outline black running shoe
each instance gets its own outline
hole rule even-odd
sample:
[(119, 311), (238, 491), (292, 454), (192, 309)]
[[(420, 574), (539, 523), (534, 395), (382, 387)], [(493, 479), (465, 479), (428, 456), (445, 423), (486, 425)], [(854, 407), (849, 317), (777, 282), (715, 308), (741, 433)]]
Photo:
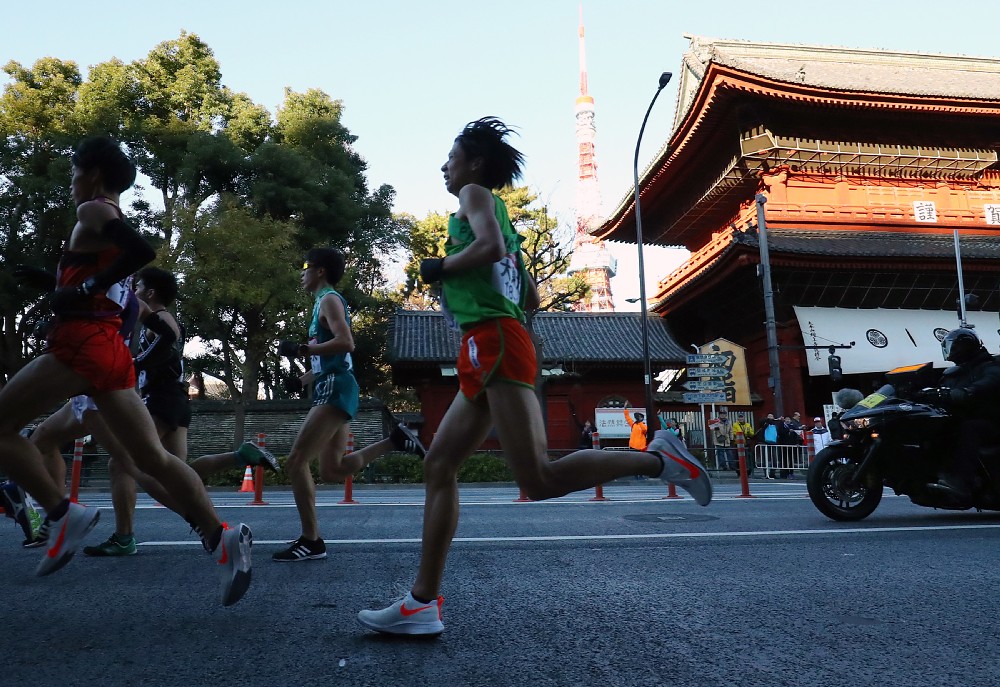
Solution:
[(389, 437), (395, 448), (399, 451), (414, 454), (423, 459), (427, 451), (415, 433), (403, 423), (399, 423), (392, 431)]
[(306, 539), (300, 536), (298, 539), (291, 542), (288, 548), (277, 552), (273, 554), (272, 559), (279, 562), (293, 562), (311, 560), (325, 559), (327, 555), (325, 544), (321, 538), (314, 541)]
[(30, 507), (24, 490), (14, 482), (6, 481), (2, 488), (5, 514), (12, 518), (21, 528), (27, 541), (34, 538), (35, 532), (28, 511)]

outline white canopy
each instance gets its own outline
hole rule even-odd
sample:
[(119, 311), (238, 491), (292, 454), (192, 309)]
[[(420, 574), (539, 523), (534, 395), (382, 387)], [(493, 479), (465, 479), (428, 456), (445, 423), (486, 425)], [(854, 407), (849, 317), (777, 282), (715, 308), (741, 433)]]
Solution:
[[(960, 325), (955, 311), (908, 310), (894, 309), (859, 309), (804, 307), (795, 306), (794, 310), (799, 323), (805, 345), (827, 346), (833, 344), (846, 345), (853, 341), (854, 347), (834, 351), (840, 357), (844, 374), (884, 372), (899, 366), (931, 362), (937, 367), (945, 367), (951, 364), (943, 360), (940, 341), (950, 330)], [(968, 312), (967, 318), (981, 338), (989, 351), (995, 354), (1000, 351), (1000, 314), (993, 312)], [(806, 350), (810, 376), (829, 375), (828, 350)]]

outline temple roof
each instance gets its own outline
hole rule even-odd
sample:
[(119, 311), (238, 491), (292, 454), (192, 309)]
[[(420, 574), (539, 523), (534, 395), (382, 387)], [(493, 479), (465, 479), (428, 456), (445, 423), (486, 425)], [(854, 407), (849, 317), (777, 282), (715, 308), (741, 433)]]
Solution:
[[(768, 228), (769, 259), (772, 265), (798, 265), (805, 269), (812, 265), (828, 269), (848, 263), (855, 270), (890, 270), (893, 258), (905, 259), (912, 266), (915, 259), (928, 267), (939, 266), (949, 271), (954, 269), (955, 254), (953, 236), (949, 234), (936, 234), (855, 230), (818, 230)], [(654, 310), (661, 311), (666, 303), (673, 302), (692, 289), (697, 289), (732, 268), (737, 255), (742, 256), (742, 260), (755, 264), (759, 262), (759, 235), (754, 231), (734, 233), (718, 238), (713, 245), (698, 253), (661, 281)], [(961, 256), (966, 270), (983, 269), (983, 261), (1000, 261), (1000, 241), (996, 236), (978, 235), (963, 235), (960, 239)], [(988, 263), (990, 269), (995, 269), (995, 263)]]
[[(826, 230), (768, 229), (768, 251), (803, 255), (886, 258), (898, 257), (954, 260), (954, 239), (952, 235), (905, 232), (889, 232), (854, 230)], [(1000, 236), (969, 235), (960, 237), (961, 254), (963, 259), (985, 259), (1000, 260)], [(740, 242), (758, 248), (759, 244), (757, 233), (740, 233)]]
[[(973, 178), (995, 163), (1000, 121), (1000, 59), (752, 42), (691, 37), (691, 47), (683, 56), (674, 128), (640, 178), (647, 242), (698, 249), (703, 233), (724, 227), (757, 192), (762, 172), (785, 166), (811, 171), (911, 178), (914, 164), (928, 156), (924, 149), (932, 148), (926, 176)], [(631, 188), (595, 235), (606, 240), (634, 241), (634, 203)], [(887, 164), (866, 169), (866, 155)], [(963, 168), (965, 157), (974, 161)]]
[[(563, 362), (638, 363), (642, 361), (641, 329), (641, 314), (634, 312), (596, 313), (546, 313), (535, 314), (532, 325), (543, 342), (543, 354), (545, 363)], [(397, 310), (391, 323), (389, 357), (393, 363), (454, 363), (458, 356), (461, 335), (448, 327), (442, 314), (437, 311), (419, 311)], [(664, 319), (652, 316), (649, 320), (649, 339), (650, 359), (655, 362), (683, 364), (686, 358), (686, 349), (675, 341)]]
[(783, 82), (845, 91), (987, 100), (1000, 100), (1000, 59), (954, 55), (939, 55), (882, 50), (756, 42), (692, 36), (686, 36), (692, 43), (682, 59), (683, 71), (675, 125), (690, 106), (692, 96), (711, 62)]

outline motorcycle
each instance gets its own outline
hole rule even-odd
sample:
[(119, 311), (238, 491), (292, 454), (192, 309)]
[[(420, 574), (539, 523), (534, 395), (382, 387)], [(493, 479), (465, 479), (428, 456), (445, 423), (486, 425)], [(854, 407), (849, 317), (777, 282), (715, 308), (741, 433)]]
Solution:
[(941, 469), (951, 463), (958, 420), (941, 407), (907, 400), (906, 395), (936, 382), (931, 362), (894, 369), (886, 374), (886, 385), (866, 397), (852, 389), (838, 393), (838, 405), (847, 408), (840, 418), (846, 435), (843, 439), (832, 442), (816, 456), (807, 473), (808, 493), (815, 507), (826, 516), (836, 521), (858, 521), (870, 515), (880, 503), (885, 485), (900, 495), (907, 495), (915, 505), (952, 510), (1000, 510), (1000, 447), (988, 447), (979, 456), (977, 487), (968, 499), (961, 499), (936, 484)]

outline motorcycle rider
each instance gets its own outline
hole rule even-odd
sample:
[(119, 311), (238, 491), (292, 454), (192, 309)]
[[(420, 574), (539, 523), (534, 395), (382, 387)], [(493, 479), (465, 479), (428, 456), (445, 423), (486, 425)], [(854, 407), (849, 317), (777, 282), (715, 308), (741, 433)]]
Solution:
[(977, 472), (976, 468), (982, 447), (1000, 444), (1000, 360), (989, 353), (974, 330), (969, 327), (960, 327), (949, 332), (942, 341), (944, 359), (956, 364), (943, 372), (938, 387), (924, 389), (917, 393), (917, 400), (945, 408), (959, 419), (953, 463), (943, 470), (936, 483), (930, 487), (947, 493), (953, 499), (960, 502), (969, 502)]

